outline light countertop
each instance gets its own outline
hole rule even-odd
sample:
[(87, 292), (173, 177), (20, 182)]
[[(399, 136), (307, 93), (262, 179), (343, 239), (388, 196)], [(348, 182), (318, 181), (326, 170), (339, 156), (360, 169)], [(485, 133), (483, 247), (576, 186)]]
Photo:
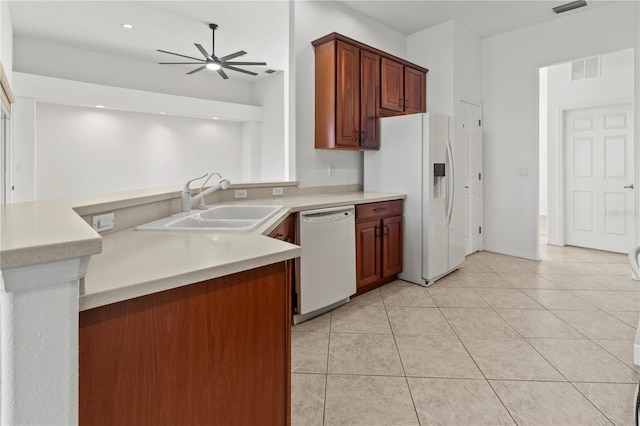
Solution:
[[(403, 199), (405, 195), (362, 192), (322, 194), (254, 199), (218, 204), (266, 204), (283, 205), (283, 209), (274, 217), (255, 231), (248, 233), (231, 233), (136, 231), (132, 228), (101, 236), (75, 213), (92, 204), (106, 203), (126, 205), (126, 200), (117, 200), (118, 194), (110, 194), (107, 198), (76, 199), (44, 201), (1, 206), (0, 212), (1, 235), (0, 265), (2, 269), (88, 255), (92, 255), (87, 273), (81, 286), (80, 309), (83, 310), (239, 272), (298, 257), (300, 253), (300, 247), (265, 236), (291, 213), (311, 209)], [(138, 193), (145, 197), (153, 194)]]

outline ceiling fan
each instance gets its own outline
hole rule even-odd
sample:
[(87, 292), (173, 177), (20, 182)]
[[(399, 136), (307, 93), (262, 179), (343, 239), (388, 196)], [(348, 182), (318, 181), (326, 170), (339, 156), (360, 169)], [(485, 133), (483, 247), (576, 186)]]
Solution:
[(206, 68), (217, 71), (224, 80), (229, 78), (223, 69), (231, 70), (255, 76), (258, 75), (257, 73), (236, 67), (238, 65), (244, 65), (265, 66), (267, 62), (231, 62), (230, 60), (248, 53), (242, 50), (225, 56), (219, 57), (215, 56), (214, 50), (215, 44), (215, 31), (218, 27), (217, 24), (209, 24), (209, 27), (212, 31), (212, 50), (210, 55), (199, 43), (193, 43), (204, 57), (206, 59), (202, 59), (157, 49), (160, 52), (191, 59), (198, 62), (160, 62), (159, 64), (194, 64), (203, 65), (198, 68), (186, 73), (187, 74), (193, 74)]

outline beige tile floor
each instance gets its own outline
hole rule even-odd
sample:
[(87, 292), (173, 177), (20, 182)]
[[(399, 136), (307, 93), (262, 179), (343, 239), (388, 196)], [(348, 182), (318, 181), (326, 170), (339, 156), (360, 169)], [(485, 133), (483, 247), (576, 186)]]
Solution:
[(640, 367), (633, 365), (633, 342), (640, 312), (640, 284), (632, 280), (626, 256), (572, 247), (542, 246), (542, 263), (485, 252), (476, 253), (468, 257), (462, 269), (426, 288), (398, 281), (356, 298), (350, 303), (320, 317), (294, 327), (292, 331), (292, 425), (298, 425), (551, 425), (634, 425), (634, 397), (640, 374)]

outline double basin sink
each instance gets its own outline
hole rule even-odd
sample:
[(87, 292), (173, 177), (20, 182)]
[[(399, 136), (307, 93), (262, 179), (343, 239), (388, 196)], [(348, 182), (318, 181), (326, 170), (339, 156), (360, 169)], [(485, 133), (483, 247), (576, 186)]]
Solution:
[(136, 227), (136, 230), (147, 231), (208, 232), (248, 232), (254, 230), (278, 213), (282, 209), (282, 205), (221, 205), (211, 207), (207, 209), (188, 213), (180, 213)]

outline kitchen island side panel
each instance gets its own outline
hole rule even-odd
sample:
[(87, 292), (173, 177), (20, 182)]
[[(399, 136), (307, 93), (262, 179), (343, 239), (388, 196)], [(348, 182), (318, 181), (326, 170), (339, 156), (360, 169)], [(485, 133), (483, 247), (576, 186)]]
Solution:
[(107, 424), (165, 425), (174, 424), (221, 424), (286, 425), (290, 423), (290, 336), (291, 306), (290, 291), (286, 277), (286, 261), (267, 266), (80, 312), (80, 425)]

